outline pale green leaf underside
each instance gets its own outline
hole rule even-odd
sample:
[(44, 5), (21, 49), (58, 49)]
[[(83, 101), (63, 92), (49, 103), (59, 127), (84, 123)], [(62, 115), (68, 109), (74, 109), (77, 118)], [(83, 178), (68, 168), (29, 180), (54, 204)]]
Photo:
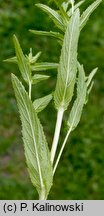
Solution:
[[(74, 11), (81, 6), (84, 2), (83, 0), (74, 5)], [(70, 8), (69, 11), (67, 11), (68, 16), (71, 17), (72, 15), (72, 8)]]
[(22, 76), (25, 81), (29, 83), (29, 82), (31, 78), (31, 69), (29, 63), (23, 53), (18, 40), (14, 34), (13, 41), (14, 39), (14, 42), (16, 55), (17, 59), (17, 63)]
[(99, 68), (96, 68), (92, 70), (88, 77), (87, 82), (87, 87), (89, 87), (89, 85), (90, 85), (92, 80), (98, 69)]
[(50, 154), (48, 148), (48, 147), (44, 134), (42, 127), (36, 113), (34, 109), (34, 107), (29, 97), (22, 84), (15, 75), (12, 75), (12, 81), (17, 101), (21, 119), (22, 125), (22, 132), (24, 144), (25, 154), (29, 173), (33, 184), (36, 188), (39, 194), (41, 194), (44, 190), (44, 197), (47, 197), (48, 194), (52, 184), (52, 169), (50, 161)]
[(73, 94), (76, 77), (77, 67), (77, 51), (79, 35), (79, 10), (77, 9), (69, 22), (65, 35), (62, 49), (61, 54), (60, 61), (58, 69), (58, 74), (55, 92), (54, 97), (55, 105), (58, 110), (61, 106), (62, 107), (66, 110), (72, 98)]
[(46, 108), (46, 107), (52, 99), (52, 94), (50, 94), (48, 95), (43, 97), (35, 100), (33, 103), (34, 108), (37, 113), (41, 112), (42, 110)]
[(30, 52), (28, 57), (30, 64), (35, 64), (39, 58), (42, 52), (41, 51), (39, 52), (34, 56), (32, 54), (32, 50), (30, 48)]
[(41, 81), (46, 80), (50, 78), (50, 76), (38, 74), (35, 74), (32, 78), (32, 84), (36, 84)]
[(82, 29), (86, 24), (90, 16), (93, 12), (99, 5), (102, 1), (103, 0), (97, 0), (95, 1), (82, 13), (80, 23), (80, 30), (82, 30)]
[(67, 124), (70, 129), (71, 127), (71, 130), (75, 129), (77, 126), (80, 120), (84, 104), (85, 104), (86, 97), (87, 91), (87, 85), (85, 81), (85, 75), (84, 71), (83, 66), (78, 65), (80, 66), (78, 66), (79, 72), (79, 74), (77, 86), (77, 99), (75, 101), (71, 110)]
[(58, 63), (51, 63), (47, 62), (44, 62), (40, 63), (34, 63), (36, 64), (31, 66), (32, 71), (43, 71), (53, 69), (57, 69), (59, 65)]
[(15, 56), (16, 57), (12, 57), (8, 59), (4, 60), (4, 62), (13, 63), (17, 64), (18, 62), (17, 61), (17, 57)]
[(39, 35), (52, 37), (56, 38), (60, 40), (63, 40), (63, 35), (57, 32), (48, 31), (50, 32), (45, 31), (31, 30), (30, 31), (30, 32), (36, 35)]
[(46, 5), (42, 4), (36, 4), (37, 8), (38, 7), (48, 14), (57, 27), (63, 31), (64, 31), (65, 27), (61, 17), (59, 13), (56, 11), (52, 9)]

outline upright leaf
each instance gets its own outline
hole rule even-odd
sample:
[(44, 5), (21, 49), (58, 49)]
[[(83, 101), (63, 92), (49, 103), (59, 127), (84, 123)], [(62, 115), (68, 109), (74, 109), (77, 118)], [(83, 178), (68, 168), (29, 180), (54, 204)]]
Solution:
[(30, 49), (30, 53), (29, 53), (28, 57), (30, 64), (32, 64), (36, 63), (39, 58), (41, 54), (41, 52), (38, 52), (34, 57), (32, 54), (32, 49)]
[[(81, 6), (84, 2), (83, 0), (74, 5), (74, 11)], [(67, 12), (67, 13), (69, 17), (72, 16), (72, 8), (70, 8)]]
[(57, 27), (63, 31), (64, 31), (65, 27), (64, 28), (64, 24), (60, 15), (58, 12), (52, 9), (46, 5), (42, 4), (36, 4), (37, 8), (38, 7), (48, 14)]
[(65, 34), (61, 55), (60, 61), (58, 69), (58, 75), (55, 92), (54, 97), (55, 105), (58, 110), (61, 106), (62, 107), (66, 110), (72, 98), (73, 94), (76, 77), (77, 67), (77, 52), (79, 33), (79, 10), (77, 9), (70, 20)]
[(87, 87), (89, 87), (89, 85), (90, 85), (92, 80), (98, 69), (99, 68), (94, 68), (96, 69), (93, 69), (87, 78)]
[(35, 100), (33, 103), (33, 105), (35, 109), (36, 112), (38, 113), (42, 111), (42, 110), (46, 108), (46, 107), (52, 99), (52, 94), (50, 94), (48, 95), (43, 97)]
[(15, 75), (12, 75), (12, 81), (17, 101), (21, 119), (22, 125), (22, 132), (24, 144), (25, 153), (28, 169), (32, 183), (36, 188), (40, 196), (40, 198), (44, 197), (44, 199), (46, 199), (52, 184), (52, 169), (50, 159), (50, 154), (49, 152), (47, 143), (44, 135), (42, 127), (36, 113), (34, 109), (34, 107), (29, 97), (22, 84)]
[(82, 29), (86, 24), (90, 16), (93, 12), (99, 5), (102, 1), (103, 0), (97, 0), (95, 1), (85, 10), (81, 16), (80, 25), (80, 30), (82, 30)]
[(84, 104), (85, 104), (86, 97), (87, 91), (87, 85), (85, 81), (86, 79), (83, 67), (84, 66), (80, 66), (79, 64), (78, 68), (79, 70), (79, 74), (77, 86), (77, 99), (75, 101), (71, 110), (67, 124), (69, 128), (73, 129), (72, 130), (76, 128), (80, 120)]
[(28, 83), (30, 82), (31, 78), (31, 69), (29, 63), (23, 53), (19, 43), (18, 40), (14, 34), (13, 41), (14, 39), (14, 42), (15, 48), (17, 60), (18, 66), (22, 76), (24, 80)]

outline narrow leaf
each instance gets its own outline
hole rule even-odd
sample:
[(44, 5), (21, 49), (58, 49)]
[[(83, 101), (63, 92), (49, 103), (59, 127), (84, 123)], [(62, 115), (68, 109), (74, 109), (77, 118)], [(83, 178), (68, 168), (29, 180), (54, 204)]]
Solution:
[(31, 66), (33, 72), (34, 71), (43, 71), (53, 69), (57, 69), (59, 65), (60, 64), (54, 63), (45, 62), (41, 63), (36, 63), (35, 65)]
[(72, 129), (72, 130), (76, 128), (80, 120), (84, 104), (85, 104), (86, 97), (87, 91), (87, 85), (85, 81), (85, 75), (84, 71), (83, 66), (78, 65), (80, 66), (78, 66), (79, 72), (79, 74), (77, 86), (77, 98), (74, 103), (70, 113), (69, 118), (67, 123), (68, 127)]
[(81, 16), (80, 25), (80, 29), (81, 31), (86, 24), (90, 16), (93, 12), (99, 5), (102, 1), (103, 0), (97, 0), (95, 1), (85, 10)]
[(58, 69), (58, 75), (55, 92), (54, 97), (55, 105), (58, 110), (61, 106), (62, 107), (66, 110), (72, 98), (73, 94), (76, 77), (77, 69), (77, 50), (79, 35), (79, 10), (77, 9), (70, 20), (65, 34), (61, 55), (60, 61)]
[(37, 8), (38, 7), (48, 14), (57, 27), (60, 29), (64, 32), (65, 26), (64, 28), (64, 24), (61, 17), (58, 12), (57, 12), (46, 5), (42, 4), (36, 4)]
[(98, 69), (99, 68), (96, 68), (92, 70), (87, 79), (87, 88), (89, 86), (92, 80)]
[(4, 61), (4, 62), (13, 63), (17, 64), (18, 62), (17, 61), (17, 57), (16, 56), (5, 60)]
[[(83, 0), (74, 5), (74, 11), (81, 6), (84, 2)], [(71, 17), (72, 15), (72, 8), (70, 8), (69, 11), (67, 11), (68, 16)]]
[(39, 58), (41, 54), (41, 52), (39, 52), (34, 56), (32, 56), (32, 51), (31, 51), (28, 57), (30, 64), (32, 64), (36, 63)]
[(30, 30), (29, 31), (33, 33), (33, 34), (46, 36), (53, 37), (58, 39), (63, 40), (63, 35), (57, 32), (55, 32), (49, 31), (51, 32), (44, 31)]
[(18, 62), (18, 66), (22, 76), (25, 81), (29, 83), (29, 82), (31, 79), (31, 69), (29, 63), (23, 53), (19, 43), (18, 40), (14, 34), (13, 41), (14, 39), (14, 42), (15, 48), (17, 60)]
[(22, 125), (22, 132), (24, 144), (25, 153), (28, 169), (32, 183), (36, 188), (39, 194), (43, 193), (45, 198), (46, 198), (48, 194), (52, 184), (52, 169), (50, 161), (50, 154), (48, 148), (48, 147), (44, 134), (42, 127), (35, 111), (34, 112), (34, 107), (29, 97), (22, 84), (15, 75), (12, 75), (12, 81), (17, 101), (21, 119)]
[(38, 74), (35, 74), (32, 78), (32, 84), (36, 84), (41, 81), (46, 80), (50, 78), (50, 76)]
[(33, 103), (33, 105), (35, 109), (36, 112), (38, 113), (42, 111), (42, 110), (46, 108), (46, 107), (52, 99), (52, 94), (50, 94), (46, 96), (35, 100)]

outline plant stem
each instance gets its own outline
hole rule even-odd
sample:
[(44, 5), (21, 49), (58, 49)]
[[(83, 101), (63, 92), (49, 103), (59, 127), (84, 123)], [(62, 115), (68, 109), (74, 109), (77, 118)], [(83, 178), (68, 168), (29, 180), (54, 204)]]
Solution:
[(30, 80), (29, 85), (29, 97), (31, 100), (31, 90), (32, 84)]
[(64, 111), (63, 107), (62, 109), (61, 107), (58, 111), (57, 116), (56, 124), (54, 136), (52, 145), (51, 154), (51, 160), (52, 164), (53, 164), (56, 152), (59, 139), (60, 133), (62, 122)]
[(66, 135), (66, 136), (63, 143), (60, 151), (57, 158), (55, 165), (53, 169), (53, 176), (55, 172), (59, 162), (61, 156), (66, 143), (69, 136), (72, 130), (72, 127), (71, 127)]
[(43, 187), (39, 196), (39, 200), (46, 200), (45, 192), (45, 188)]

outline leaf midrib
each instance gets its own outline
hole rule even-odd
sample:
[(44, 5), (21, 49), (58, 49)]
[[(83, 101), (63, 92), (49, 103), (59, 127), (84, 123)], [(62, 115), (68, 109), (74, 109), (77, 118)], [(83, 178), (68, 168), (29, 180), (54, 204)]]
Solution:
[(24, 101), (24, 99), (22, 95), (20, 90), (19, 89), (17, 85), (17, 88), (20, 94), (23, 101), (24, 105), (26, 109), (27, 114), (30, 121), (31, 132), (32, 132), (33, 137), (33, 141), (35, 148), (36, 154), (36, 158), (38, 167), (39, 175), (41, 185), (42, 189), (44, 187), (44, 183), (43, 182), (41, 170), (39, 158), (37, 150), (36, 142), (34, 132), (32, 126), (32, 124), (30, 116), (26, 105)]

